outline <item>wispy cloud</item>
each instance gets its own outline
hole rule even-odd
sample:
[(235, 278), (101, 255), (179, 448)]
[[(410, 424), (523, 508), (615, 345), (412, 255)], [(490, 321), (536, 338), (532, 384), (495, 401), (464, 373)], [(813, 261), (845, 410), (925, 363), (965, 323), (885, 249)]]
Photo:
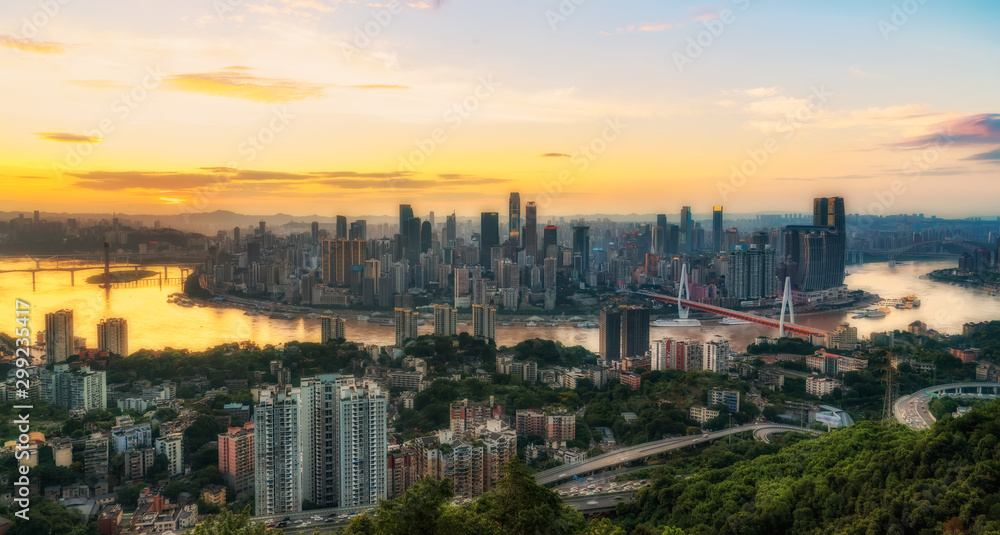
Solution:
[(954, 145), (972, 145), (1000, 143), (1000, 114), (990, 113), (985, 113), (966, 116), (934, 125), (931, 133), (912, 137), (897, 143), (892, 144), (888, 147), (905, 148), (920, 148), (931, 145), (943, 143)]
[(288, 79), (259, 77), (254, 75), (245, 67), (232, 67), (218, 72), (181, 74), (168, 77), (165, 87), (175, 90), (210, 95), (244, 99), (259, 102), (270, 103), (295, 101), (318, 97), (324, 94), (324, 85)]
[(972, 160), (985, 161), (996, 162), (1000, 163), (1000, 148), (992, 151), (977, 154), (964, 158), (964, 160)]
[(62, 53), (66, 50), (67, 45), (61, 43), (44, 41), (35, 41), (30, 39), (10, 35), (6, 36), (0, 36), (0, 46), (6, 47), (29, 52), (48, 54), (57, 54)]
[(102, 138), (84, 135), (61, 132), (39, 132), (34, 134), (40, 138), (51, 141), (69, 143), (98, 143), (102, 141)]
[(540, 157), (545, 158), (569, 158), (570, 156), (569, 154), (561, 153), (545, 153), (540, 155)]
[(779, 86), (772, 86), (770, 87), (763, 87), (740, 89), (726, 90), (722, 92), (725, 95), (740, 95), (752, 98), (763, 98), (777, 95), (782, 92), (783, 89)]
[(411, 88), (405, 85), (387, 84), (366, 84), (364, 85), (351, 85), (346, 87), (354, 89), (375, 90), (408, 90)]

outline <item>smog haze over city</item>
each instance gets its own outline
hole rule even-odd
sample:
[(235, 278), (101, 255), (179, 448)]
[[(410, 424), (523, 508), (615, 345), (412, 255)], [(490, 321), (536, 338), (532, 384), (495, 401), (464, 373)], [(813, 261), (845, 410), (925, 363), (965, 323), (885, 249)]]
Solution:
[(0, 12), (0, 302), (8, 305), (0, 336), (0, 535), (398, 535), (445, 535), (988, 534), (1000, 533), (1000, 252), (1000, 3), (986, 0), (846, 0), (839, 2), (604, 0), (5, 0)]

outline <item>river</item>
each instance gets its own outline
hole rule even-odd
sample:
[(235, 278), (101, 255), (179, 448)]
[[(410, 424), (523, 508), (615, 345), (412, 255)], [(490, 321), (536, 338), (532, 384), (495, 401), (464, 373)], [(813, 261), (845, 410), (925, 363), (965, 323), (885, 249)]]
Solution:
[[(96, 324), (105, 317), (122, 317), (128, 320), (130, 350), (171, 348), (201, 350), (223, 343), (246, 340), (252, 340), (261, 345), (298, 341), (319, 341), (319, 319), (272, 320), (265, 316), (247, 316), (239, 309), (208, 307), (187, 308), (166, 302), (168, 295), (182, 290), (179, 285), (113, 289), (109, 292), (85, 282), (86, 277), (101, 272), (95, 269), (75, 273), (76, 286), (71, 286), (69, 273), (57, 271), (38, 273), (34, 290), (30, 273), (2, 273), (6, 270), (35, 267), (30, 260), (0, 259), (0, 299), (11, 304), (10, 315), (13, 321), (13, 301), (20, 298), (32, 304), (31, 333), (44, 329), (44, 314), (64, 307), (74, 310), (74, 335), (87, 338), (87, 347), (96, 347)], [(796, 322), (830, 330), (846, 320), (859, 328), (859, 335), (868, 336), (871, 332), (905, 328), (911, 322), (919, 319), (941, 332), (959, 333), (964, 322), (1000, 319), (1000, 299), (982, 292), (919, 278), (930, 271), (954, 265), (951, 261), (920, 261), (889, 267), (885, 262), (853, 267), (846, 283), (853, 289), (862, 289), (891, 298), (917, 294), (923, 306), (909, 310), (893, 310), (886, 318), (852, 320), (847, 312), (830, 312), (799, 316)], [(527, 327), (522, 322), (509, 326), (497, 325), (496, 338), (498, 346), (515, 344), (526, 339), (539, 338), (557, 340), (567, 345), (580, 345), (592, 351), (598, 351), (599, 329), (574, 328), (573, 323), (552, 327)], [(701, 328), (651, 327), (651, 340), (667, 337), (707, 340), (717, 335), (729, 339), (734, 348), (741, 349), (759, 335), (776, 335), (770, 328), (753, 325), (721, 325), (716, 321), (704, 321)], [(346, 326), (347, 339), (355, 342), (388, 345), (394, 343), (394, 328), (354, 319), (353, 313)], [(421, 334), (433, 332), (432, 321), (418, 328)], [(176, 278), (180, 274), (173, 267), (169, 275)], [(472, 326), (464, 325), (458, 330), (469, 332)], [(9, 333), (16, 325), (9, 321)]]

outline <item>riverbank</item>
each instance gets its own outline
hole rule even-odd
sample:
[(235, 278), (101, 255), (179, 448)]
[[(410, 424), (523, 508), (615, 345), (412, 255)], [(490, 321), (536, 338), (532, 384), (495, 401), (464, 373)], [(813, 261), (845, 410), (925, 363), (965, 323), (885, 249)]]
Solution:
[[(109, 273), (111, 283), (130, 283), (160, 274), (159, 272), (146, 270), (134, 270), (130, 271), (114, 271)], [(89, 284), (105, 284), (105, 276), (102, 272), (101, 274), (93, 275), (87, 278), (86, 281)]]

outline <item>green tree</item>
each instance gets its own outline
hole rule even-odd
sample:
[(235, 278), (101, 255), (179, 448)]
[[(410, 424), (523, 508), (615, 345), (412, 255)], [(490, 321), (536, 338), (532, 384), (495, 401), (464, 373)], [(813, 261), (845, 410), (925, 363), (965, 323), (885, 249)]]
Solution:
[(223, 509), (218, 516), (211, 516), (191, 530), (185, 535), (275, 535), (275, 531), (266, 527), (264, 523), (251, 523), (251, 517), (248, 509), (238, 513)]
[(498, 528), (494, 533), (511, 534), (524, 534), (547, 533), (555, 535), (579, 533), (586, 524), (582, 515), (572, 507), (564, 505), (562, 500), (557, 494), (538, 484), (519, 458), (514, 458), (501, 470), (504, 476), (494, 490), (483, 495), (474, 503), (473, 510)]
[(585, 528), (582, 533), (582, 535), (626, 535), (625, 530), (617, 526), (608, 518), (602, 518), (590, 522)]

